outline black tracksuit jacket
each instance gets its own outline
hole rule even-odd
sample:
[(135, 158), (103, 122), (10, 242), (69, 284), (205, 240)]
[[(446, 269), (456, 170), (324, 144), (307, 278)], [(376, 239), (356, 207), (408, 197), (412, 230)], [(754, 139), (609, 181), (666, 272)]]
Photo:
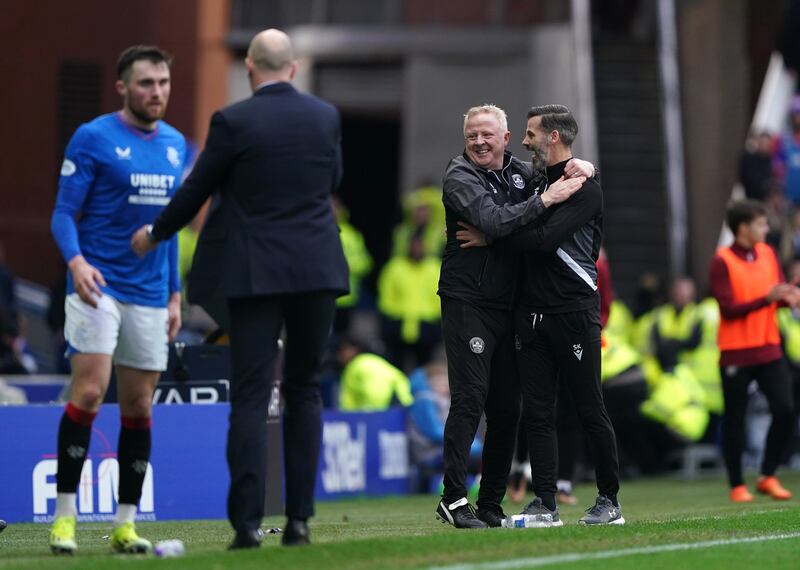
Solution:
[[(597, 274), (596, 263), (601, 243), (603, 223), (602, 213), (603, 199), (601, 187), (594, 178), (586, 180), (581, 189), (566, 201), (553, 206), (530, 226), (515, 233), (507, 239), (512, 249), (524, 252), (521, 271), (522, 283), (519, 302), (521, 307), (530, 312), (545, 314), (572, 312), (595, 308), (599, 309), (599, 294), (597, 290)], [(567, 160), (547, 168), (548, 185), (562, 177)]]
[(508, 236), (515, 230), (540, 218), (546, 210), (536, 190), (544, 185), (544, 176), (533, 172), (530, 164), (524, 163), (506, 152), (502, 172), (487, 170), (473, 164), (465, 153), (452, 159), (446, 169), (443, 185), (443, 199), (446, 215), (447, 240), (443, 256), (438, 292), (440, 296), (453, 298), (491, 309), (510, 310), (513, 304), (517, 279), (518, 253), (509, 248), (492, 247), (461, 248), (454, 234), (460, 229), (457, 221), (464, 221), (478, 228), (491, 240)]

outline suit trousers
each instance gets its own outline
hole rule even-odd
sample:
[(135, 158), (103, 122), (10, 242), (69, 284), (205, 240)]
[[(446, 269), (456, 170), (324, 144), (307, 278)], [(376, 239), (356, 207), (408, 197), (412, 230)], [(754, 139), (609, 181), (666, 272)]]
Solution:
[(466, 476), (471, 444), (475, 436), (482, 414), (486, 413), (486, 432), (482, 460), (482, 476), (477, 506), (482, 509), (499, 509), (505, 492), (514, 450), (520, 407), (519, 385), (514, 362), (513, 339), (513, 323), (510, 311), (483, 308), (455, 299), (442, 297), (442, 327), (447, 357), (451, 404), (444, 431), (444, 502), (449, 504), (467, 495)]
[(517, 357), (523, 401), (523, 420), (527, 428), (534, 490), (537, 496), (555, 494), (558, 459), (556, 428), (556, 399), (558, 382), (565, 382), (588, 440), (589, 450), (594, 460), (598, 490), (603, 495), (615, 497), (619, 489), (618, 458), (615, 434), (604, 404), (601, 383), (601, 353), (599, 309), (557, 314), (535, 314), (518, 309), (516, 316), (517, 334), (519, 338)]
[(335, 310), (335, 293), (323, 291), (229, 299), (231, 357), (233, 372), (230, 399), (231, 407), (227, 447), (227, 458), (231, 479), (228, 501), (228, 518), (237, 533), (247, 533), (259, 529), (264, 514), (266, 469), (266, 428), (268, 403), (274, 378), (277, 343), (284, 325), (286, 330), (285, 359), (281, 390), (285, 404), (283, 422), (284, 465), (286, 497), (286, 514), (288, 518), (305, 520), (314, 514), (314, 493), (322, 431), (320, 385), (316, 375), (331, 331)]

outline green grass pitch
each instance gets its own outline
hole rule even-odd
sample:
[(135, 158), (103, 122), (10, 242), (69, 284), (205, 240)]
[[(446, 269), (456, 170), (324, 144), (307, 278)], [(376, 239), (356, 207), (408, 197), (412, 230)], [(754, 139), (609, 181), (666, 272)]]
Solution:
[[(433, 520), (437, 497), (418, 496), (352, 500), (318, 504), (318, 515), (310, 522), (313, 544), (306, 548), (287, 549), (279, 546), (279, 535), (267, 535), (261, 550), (226, 552), (232, 533), (226, 521), (191, 521), (139, 523), (139, 534), (155, 542), (179, 537), (186, 545), (185, 557), (164, 559), (148, 556), (125, 557), (111, 554), (104, 536), (110, 531), (107, 524), (78, 524), (79, 553), (72, 557), (55, 557), (48, 552), (46, 525), (12, 524), (0, 536), (0, 569), (161, 569), (274, 569), (355, 570), (449, 568), (456, 570), (496, 570), (534, 568), (714, 570), (751, 569), (800, 569), (800, 499), (779, 502), (760, 496), (748, 506), (728, 503), (726, 486), (721, 476), (697, 481), (655, 479), (624, 482), (620, 497), (627, 525), (616, 527), (584, 528), (575, 522), (593, 501), (594, 487), (582, 484), (575, 490), (582, 506), (560, 508), (564, 527), (545, 529), (494, 529), (474, 531), (457, 530)], [(800, 472), (783, 474), (783, 484), (800, 495)], [(283, 518), (268, 518), (263, 527), (281, 526)], [(505, 504), (507, 514), (517, 512), (522, 506)]]

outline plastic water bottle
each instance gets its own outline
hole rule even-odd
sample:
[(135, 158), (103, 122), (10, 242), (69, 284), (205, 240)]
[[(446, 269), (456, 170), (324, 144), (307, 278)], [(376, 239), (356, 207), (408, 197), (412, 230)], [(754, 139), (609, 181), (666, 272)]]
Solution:
[(155, 555), (159, 557), (179, 557), (185, 555), (185, 547), (183, 542), (178, 539), (172, 539), (159, 542), (155, 545), (154, 550)]
[(526, 524), (526, 516), (519, 514), (517, 515), (507, 516), (502, 523), (502, 528), (525, 528)]
[(543, 514), (530, 515), (528, 514), (519, 514), (506, 517), (503, 521), (502, 526), (504, 528), (542, 528), (554, 526), (562, 526), (562, 521), (553, 521), (551, 515)]

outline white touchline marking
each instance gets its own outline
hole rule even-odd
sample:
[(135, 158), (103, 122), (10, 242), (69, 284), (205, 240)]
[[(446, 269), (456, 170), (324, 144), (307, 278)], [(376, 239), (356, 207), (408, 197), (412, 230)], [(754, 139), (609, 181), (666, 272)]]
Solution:
[(596, 552), (572, 553), (533, 558), (521, 558), (503, 561), (459, 564), (429, 567), (428, 570), (504, 570), (537, 567), (572, 562), (613, 558), (627, 556), (684, 550), (701, 549), (732, 545), (736, 544), (800, 538), (800, 532), (729, 539), (722, 539), (690, 543), (679, 543)]

